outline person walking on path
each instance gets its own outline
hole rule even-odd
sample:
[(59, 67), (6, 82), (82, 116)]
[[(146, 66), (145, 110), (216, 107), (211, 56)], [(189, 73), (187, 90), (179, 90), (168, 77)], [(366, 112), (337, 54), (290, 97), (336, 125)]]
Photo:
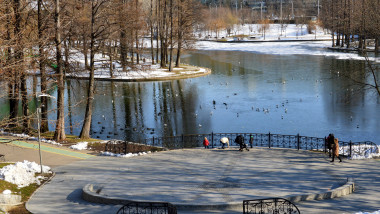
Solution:
[(339, 156), (339, 145), (337, 137), (336, 139), (335, 137), (333, 146), (332, 148), (333, 152), (332, 157), (332, 161), (330, 162), (334, 162), (334, 157), (336, 156), (340, 161), (341, 163), (342, 161), (342, 160)]
[(220, 139), (220, 143), (222, 144), (222, 149), (224, 149), (226, 144), (227, 144), (227, 148), (229, 148), (229, 139), (226, 137), (224, 137)]
[(253, 135), (250, 135), (249, 143), (251, 148), (253, 148), (253, 139), (254, 141)]
[(334, 134), (330, 133), (326, 140), (328, 150), (329, 154), (329, 157), (332, 157), (332, 151), (334, 143)]
[(208, 137), (205, 137), (203, 143), (203, 144), (206, 150), (207, 149), (209, 148), (209, 142), (207, 138)]

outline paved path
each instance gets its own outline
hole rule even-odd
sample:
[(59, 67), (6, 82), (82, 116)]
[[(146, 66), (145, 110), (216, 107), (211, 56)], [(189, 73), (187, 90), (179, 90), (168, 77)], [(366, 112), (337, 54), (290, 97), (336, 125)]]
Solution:
[[(6, 161), (13, 162), (21, 161), (25, 160), (32, 161), (39, 163), (39, 147), (38, 142), (34, 141), (24, 141), (16, 140), (6, 137), (0, 137), (0, 154), (4, 154)], [(47, 166), (54, 167), (67, 164), (83, 159), (94, 157), (94, 155), (89, 154), (89, 151), (76, 151), (60, 146), (53, 145), (41, 142), (41, 149), (42, 163)]]
[[(92, 157), (93, 157), (93, 155), (85, 154), (86, 153), (77, 152), (70, 150), (54, 147), (53, 146), (41, 145), (40, 147), (41, 151), (58, 154), (80, 159), (86, 159)], [(14, 145), (21, 147), (35, 149), (35, 150), (39, 150), (39, 146), (38, 143), (30, 143), (22, 141), (12, 141), (11, 144)]]
[[(228, 150), (204, 150), (196, 149), (171, 151), (125, 159), (110, 157), (97, 157), (79, 161), (63, 166), (54, 168), (56, 176), (36, 193), (27, 204), (27, 209), (34, 213), (52, 213), (58, 210), (62, 213), (115, 213), (120, 206), (95, 204), (84, 201), (81, 197), (83, 187), (89, 183), (104, 186), (102, 194), (136, 200), (151, 200), (166, 201), (179, 204), (207, 204), (230, 203), (237, 200), (267, 197), (280, 197), (307, 192), (316, 192), (333, 188), (342, 184), (347, 177), (353, 177), (357, 185), (357, 192), (348, 196), (336, 199), (296, 203), (302, 213), (352, 213), (356, 211), (374, 211), (380, 209), (379, 197), (380, 175), (379, 170), (380, 162), (376, 160), (366, 160), (348, 161), (332, 164), (324, 154), (292, 150), (255, 148), (248, 152), (240, 152)], [(224, 209), (225, 210), (179, 211), (179, 213), (241, 213), (241, 210)]]

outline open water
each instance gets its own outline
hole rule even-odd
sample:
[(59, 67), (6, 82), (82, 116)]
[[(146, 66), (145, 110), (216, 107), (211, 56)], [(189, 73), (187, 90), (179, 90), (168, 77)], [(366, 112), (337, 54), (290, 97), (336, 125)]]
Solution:
[[(135, 141), (145, 138), (186, 134), (230, 132), (243, 132), (284, 134), (323, 137), (333, 132), (337, 138), (346, 141), (371, 141), (380, 144), (380, 97), (372, 90), (366, 90), (352, 82), (348, 76), (360, 81), (371, 80), (364, 73), (366, 61), (336, 59), (332, 57), (299, 55), (271, 55), (232, 51), (200, 51), (185, 54), (181, 62), (213, 69), (211, 75), (197, 78), (171, 81), (130, 83), (104, 81), (96, 83), (96, 93), (92, 129), (92, 137), (103, 139), (117, 139)], [(86, 81), (70, 80), (67, 82), (66, 101), (66, 133), (79, 135), (85, 111), (84, 99), (86, 95)], [(3, 99), (0, 103), (0, 113), (3, 118), (7, 113), (7, 102)], [(49, 119), (54, 120), (56, 112), (51, 112)], [(31, 103), (31, 111), (35, 110), (35, 104)], [(55, 101), (51, 100), (49, 104), (55, 106)], [(50, 129), (54, 129), (53, 122)], [(51, 93), (55, 95), (54, 89)]]

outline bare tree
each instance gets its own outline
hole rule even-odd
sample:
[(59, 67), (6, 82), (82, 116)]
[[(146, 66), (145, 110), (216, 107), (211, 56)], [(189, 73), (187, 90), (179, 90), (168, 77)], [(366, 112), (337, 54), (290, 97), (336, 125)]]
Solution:
[(109, 1), (107, 0), (91, 0), (91, 13), (90, 36), (90, 74), (87, 95), (86, 110), (85, 114), (84, 121), (80, 135), (80, 139), (86, 139), (90, 138), (90, 132), (92, 117), (92, 112), (94, 99), (95, 89), (95, 78), (94, 80), (95, 72), (95, 55), (98, 51), (101, 43), (105, 41), (109, 35), (107, 28), (110, 24), (107, 18), (110, 14), (108, 13)]
[(61, 23), (60, 4), (60, 0), (55, 0), (55, 35), (56, 57), (57, 69), (56, 71), (58, 91), (57, 94), (57, 118), (56, 127), (54, 135), (54, 139), (57, 141), (61, 141), (65, 139), (66, 138), (65, 129), (64, 106), (64, 89), (65, 91), (64, 82), (64, 77), (62, 61), (62, 57), (61, 52), (62, 54), (61, 42), (62, 44), (61, 35)]

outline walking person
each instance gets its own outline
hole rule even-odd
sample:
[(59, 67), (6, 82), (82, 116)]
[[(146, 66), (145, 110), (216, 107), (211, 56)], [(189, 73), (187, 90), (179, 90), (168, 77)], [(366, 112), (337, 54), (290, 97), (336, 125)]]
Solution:
[(206, 150), (207, 149), (209, 148), (209, 142), (207, 138), (208, 137), (205, 137), (203, 143), (203, 144)]
[(226, 137), (224, 137), (220, 139), (220, 143), (222, 144), (222, 149), (224, 149), (226, 144), (227, 144), (227, 148), (229, 148), (229, 139)]
[(342, 160), (339, 156), (339, 145), (337, 137), (336, 139), (335, 137), (333, 146), (332, 148), (333, 152), (332, 157), (332, 161), (330, 162), (334, 162), (334, 157), (337, 157), (340, 161), (341, 163), (342, 161)]
[(250, 135), (250, 138), (249, 143), (251, 148), (253, 148), (253, 139), (254, 141), (253, 135)]
[(334, 134), (330, 133), (326, 140), (328, 150), (329, 154), (329, 157), (332, 157), (332, 151), (334, 143)]

